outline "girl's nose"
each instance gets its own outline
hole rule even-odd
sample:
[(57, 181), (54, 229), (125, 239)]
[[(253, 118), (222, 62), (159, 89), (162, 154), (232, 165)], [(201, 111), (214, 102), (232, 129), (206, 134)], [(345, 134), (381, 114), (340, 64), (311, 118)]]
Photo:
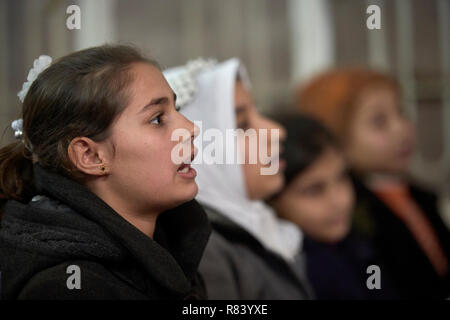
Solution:
[(279, 131), (279, 138), (282, 142), (283, 141), (286, 139), (287, 135), (286, 129), (279, 123), (273, 120), (266, 118), (264, 119), (266, 120), (268, 125), (267, 128), (270, 129), (278, 129)]

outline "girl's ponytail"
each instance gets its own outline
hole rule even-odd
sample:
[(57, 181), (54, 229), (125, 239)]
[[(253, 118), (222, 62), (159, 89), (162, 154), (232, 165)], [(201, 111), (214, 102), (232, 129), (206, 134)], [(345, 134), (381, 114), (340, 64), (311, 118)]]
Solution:
[(0, 209), (6, 201), (12, 199), (20, 201), (27, 201), (33, 196), (33, 172), (32, 167), (33, 165), (30, 153), (25, 147), (24, 143), (19, 140), (0, 149)]

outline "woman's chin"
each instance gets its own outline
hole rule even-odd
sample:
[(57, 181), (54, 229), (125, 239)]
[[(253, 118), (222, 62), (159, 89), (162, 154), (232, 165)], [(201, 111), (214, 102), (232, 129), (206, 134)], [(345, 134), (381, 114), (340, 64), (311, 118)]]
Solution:
[(180, 200), (182, 203), (190, 201), (195, 198), (198, 193), (198, 187), (195, 181), (194, 181), (188, 185), (182, 187), (182, 190), (180, 190), (180, 197), (179, 195)]
[(284, 177), (278, 174), (273, 176), (265, 176), (269, 178), (262, 180), (253, 188), (252, 192), (247, 193), (250, 200), (265, 200), (270, 199), (274, 195), (281, 191), (284, 185)]
[(348, 235), (349, 231), (340, 230), (339, 232), (334, 231), (322, 236), (319, 240), (325, 243), (335, 244), (340, 242), (341, 241)]
[(271, 176), (271, 181), (268, 181), (268, 186), (270, 186), (270, 190), (268, 187), (266, 194), (262, 199), (266, 199), (270, 198), (277, 193), (282, 190), (285, 182), (284, 175), (280, 173), (276, 173), (278, 174)]

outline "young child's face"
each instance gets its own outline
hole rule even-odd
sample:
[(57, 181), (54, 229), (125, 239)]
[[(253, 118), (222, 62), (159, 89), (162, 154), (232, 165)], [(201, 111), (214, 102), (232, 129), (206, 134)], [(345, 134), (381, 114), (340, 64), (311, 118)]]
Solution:
[[(191, 151), (195, 150), (193, 144), (194, 124), (188, 120), (175, 109), (174, 93), (159, 70), (150, 64), (140, 63), (132, 67), (134, 79), (129, 89), (129, 103), (112, 125), (111, 136), (108, 140), (113, 143), (115, 150), (110, 151), (108, 166), (110, 187), (130, 199), (134, 206), (141, 209), (152, 208), (159, 211), (169, 209), (194, 198), (198, 190), (195, 180), (191, 173), (180, 172), (180, 165), (173, 162), (171, 158), (172, 150), (179, 141), (172, 141), (172, 133), (176, 128), (185, 128), (192, 135), (183, 138), (183, 142), (191, 144)], [(191, 158), (194, 154), (185, 156)]]
[(306, 235), (318, 241), (332, 243), (339, 241), (347, 235), (351, 226), (351, 213), (354, 202), (354, 193), (350, 179), (347, 173), (347, 166), (342, 153), (330, 147), (324, 151), (320, 157), (306, 169), (294, 178), (282, 193), (274, 202), (275, 209), (280, 216), (297, 224)]
[(346, 144), (346, 149), (350, 162), (355, 169), (363, 173), (391, 173), (396, 174), (405, 172), (408, 167), (408, 163), (411, 155), (414, 150), (415, 140), (414, 129), (410, 122), (403, 115), (400, 108), (398, 98), (394, 91), (386, 87), (370, 87), (362, 92), (357, 103), (353, 120), (349, 132), (349, 137)]

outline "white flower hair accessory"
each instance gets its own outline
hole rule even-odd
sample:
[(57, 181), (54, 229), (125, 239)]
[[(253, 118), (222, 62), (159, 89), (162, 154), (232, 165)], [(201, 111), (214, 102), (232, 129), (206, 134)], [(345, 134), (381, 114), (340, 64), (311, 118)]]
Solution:
[(22, 137), (23, 125), (23, 119), (19, 118), (21, 119), (13, 120), (11, 126), (14, 131), (14, 135), (16, 139), (20, 139)]
[(194, 60), (189, 61), (185, 66), (181, 67), (182, 71), (178, 72), (165, 74), (165, 76), (169, 84), (177, 96), (176, 107), (180, 108), (188, 104), (194, 99), (197, 92), (197, 84), (196, 77), (200, 72), (204, 71), (213, 67), (217, 64), (217, 60), (211, 59), (198, 58)]
[[(36, 79), (41, 72), (51, 65), (52, 59), (50, 56), (45, 55), (41, 55), (39, 58), (34, 60), (33, 66), (30, 70), (27, 77), (27, 81), (23, 83), (21, 91), (17, 94), (21, 102), (23, 103), (26, 96), (31, 85)], [(24, 142), (22, 138), (23, 136), (23, 119), (22, 118), (12, 121), (11, 126), (14, 131), (14, 135), (16, 139), (22, 139), (22, 142)], [(25, 144), (26, 147), (32, 152), (32, 146)]]
[(53, 59), (49, 56), (45, 55), (42, 55), (38, 57), (40, 58), (34, 60), (33, 66), (30, 70), (27, 77), (27, 81), (23, 83), (23, 86), (21, 91), (17, 94), (21, 102), (23, 103), (26, 95), (30, 87), (33, 82), (43, 70), (44, 70), (51, 64), (52, 60)]

